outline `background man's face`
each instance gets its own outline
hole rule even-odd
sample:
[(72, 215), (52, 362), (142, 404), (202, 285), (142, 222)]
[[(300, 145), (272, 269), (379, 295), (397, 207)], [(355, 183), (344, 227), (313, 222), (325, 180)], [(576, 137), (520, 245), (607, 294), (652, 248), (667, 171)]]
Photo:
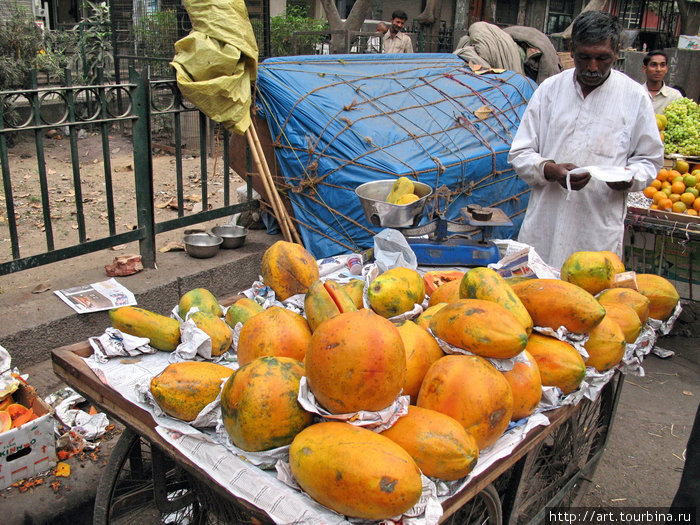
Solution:
[(404, 27), (406, 20), (404, 19), (399, 18), (395, 18), (391, 20), (392, 26), (392, 31), (393, 33), (397, 33)]
[(581, 44), (572, 51), (577, 80), (583, 85), (594, 88), (602, 84), (607, 78), (618, 55), (617, 50), (613, 49), (609, 39), (601, 42), (592, 44)]
[(668, 72), (668, 65), (664, 56), (660, 55), (655, 55), (650, 58), (648, 65), (642, 67), (645, 73), (648, 81), (658, 82), (663, 80)]

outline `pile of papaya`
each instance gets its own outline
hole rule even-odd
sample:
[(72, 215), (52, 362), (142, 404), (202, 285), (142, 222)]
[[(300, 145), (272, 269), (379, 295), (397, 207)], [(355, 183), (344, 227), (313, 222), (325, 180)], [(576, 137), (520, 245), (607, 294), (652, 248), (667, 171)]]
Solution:
[[(637, 274), (634, 287), (616, 287), (616, 275), (625, 272), (624, 263), (611, 252), (574, 252), (561, 268), (561, 279), (506, 280), (493, 270), (482, 266), (465, 271), (419, 273), (411, 268), (392, 268), (367, 284), (359, 280), (346, 284), (320, 279), (316, 261), (302, 245), (278, 241), (263, 254), (261, 274), (280, 300), (303, 294), (304, 315), (279, 306), (264, 309), (251, 299), (241, 300), (224, 311), (217, 309), (216, 299), (201, 288), (185, 295), (179, 305), (181, 313), (196, 305), (202, 316), (201, 327), (217, 341), (217, 353), (234, 349), (217, 321), (240, 330), (237, 346), (238, 370), (205, 361), (171, 364), (151, 382), (151, 393), (167, 414), (191, 422), (202, 408), (221, 394), (221, 418), (232, 444), (245, 451), (263, 451), (289, 445), (289, 466), (300, 487), (314, 500), (349, 517), (379, 520), (401, 515), (417, 503), (422, 491), (421, 474), (443, 480), (456, 480), (469, 474), (477, 464), (480, 451), (496, 443), (510, 423), (532, 415), (540, 403), (543, 386), (558, 387), (564, 395), (579, 389), (589, 367), (602, 373), (619, 365), (628, 343), (634, 343), (648, 317), (663, 321), (673, 314), (680, 297), (671, 283), (660, 276)], [(302, 379), (322, 409), (337, 416), (386, 409), (402, 395), (410, 399), (408, 410), (388, 429), (377, 432), (345, 422), (325, 420), (305, 410), (297, 400)], [(131, 307), (123, 307), (111, 312), (112, 323), (120, 330), (149, 337), (156, 347), (168, 352), (177, 346), (178, 332), (172, 319)], [(588, 334), (585, 359), (570, 343), (538, 332), (537, 327), (564, 328), (573, 334)], [(422, 313), (413, 319), (396, 321), (418, 305), (423, 305)], [(492, 364), (494, 359), (511, 361), (511, 370), (501, 371)]]

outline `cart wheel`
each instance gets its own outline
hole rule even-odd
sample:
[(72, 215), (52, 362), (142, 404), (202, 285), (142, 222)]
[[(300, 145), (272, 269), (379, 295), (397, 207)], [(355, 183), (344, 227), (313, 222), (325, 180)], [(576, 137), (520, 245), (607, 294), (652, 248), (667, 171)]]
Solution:
[(491, 484), (486, 487), (446, 520), (443, 525), (481, 525), (485, 524), (492, 525), (502, 525), (502, 509), (498, 490)]
[(103, 473), (97, 490), (94, 508), (93, 521), (94, 525), (137, 524), (204, 524), (212, 522), (191, 488), (189, 475), (156, 447), (152, 447), (150, 443), (129, 429), (125, 429), (114, 448)]

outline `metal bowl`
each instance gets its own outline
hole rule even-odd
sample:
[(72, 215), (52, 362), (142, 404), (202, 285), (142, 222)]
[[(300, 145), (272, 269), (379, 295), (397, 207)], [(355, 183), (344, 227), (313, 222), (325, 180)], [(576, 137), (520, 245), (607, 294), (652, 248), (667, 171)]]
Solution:
[(419, 198), (418, 200), (406, 205), (387, 204), (386, 199), (390, 192), (395, 179), (371, 181), (358, 186), (354, 191), (360, 200), (365, 215), (372, 225), (390, 228), (399, 228), (416, 226), (420, 220), (427, 200), (433, 193), (433, 189), (427, 184), (414, 181), (414, 192)]
[(209, 258), (214, 256), (218, 252), (220, 247), (223, 242), (223, 238), (219, 236), (213, 235), (206, 233), (193, 233), (195, 234), (184, 235), (183, 240), (186, 253), (192, 257), (199, 258)]
[(227, 249), (233, 249), (238, 248), (244, 244), (248, 230), (245, 227), (237, 225), (216, 225), (210, 231), (215, 235), (223, 238), (222, 248)]

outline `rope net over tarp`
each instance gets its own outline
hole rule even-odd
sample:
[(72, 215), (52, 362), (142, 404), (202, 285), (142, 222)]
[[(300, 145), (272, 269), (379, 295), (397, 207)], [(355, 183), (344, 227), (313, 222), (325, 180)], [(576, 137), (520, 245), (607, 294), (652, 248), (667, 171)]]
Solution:
[(383, 228), (371, 226), (353, 189), (366, 182), (406, 176), (429, 185), (436, 191), (426, 206), (422, 224), (439, 215), (456, 222), (465, 221), (459, 210), (469, 204), (500, 207), (516, 225), (493, 233), (507, 239), (518, 231), (529, 195), (527, 185), (518, 178), (506, 158), (518, 124), (536, 84), (518, 73), (473, 70), (453, 54), (415, 54), (407, 55), (336, 55), (272, 58), (259, 65), (256, 108), (267, 119), (280, 170), (279, 188), (290, 200), (305, 247), (318, 258), (373, 247), (372, 237)]

